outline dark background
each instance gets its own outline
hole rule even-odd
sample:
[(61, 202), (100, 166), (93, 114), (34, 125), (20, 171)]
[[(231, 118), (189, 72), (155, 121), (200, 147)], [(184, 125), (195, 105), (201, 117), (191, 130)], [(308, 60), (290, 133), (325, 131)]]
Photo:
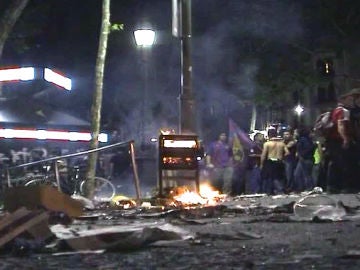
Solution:
[[(359, 20), (359, 3), (355, 1), (292, 1), (288, 0), (274, 1), (248, 1), (192, 0), (192, 30), (193, 89), (196, 96), (197, 115), (199, 134), (205, 140), (213, 139), (222, 131), (227, 131), (227, 120), (232, 117), (245, 131), (249, 129), (251, 108), (249, 104), (256, 96), (257, 91), (276, 84), (280, 80), (291, 81), (289, 73), (301, 73), (306, 63), (312, 60), (305, 51), (314, 51), (322, 44), (328, 44), (332, 50), (350, 48), (357, 55), (358, 30), (355, 23)], [(180, 41), (171, 35), (171, 0), (165, 0), (112, 0), (111, 5), (111, 23), (124, 23), (124, 30), (110, 33), (105, 73), (102, 129), (118, 130), (122, 139), (136, 138), (138, 133), (136, 128), (141, 118), (141, 103), (144, 93), (144, 69), (148, 68), (147, 82), (150, 95), (151, 118), (148, 132), (156, 137), (159, 127), (178, 127), (178, 98), (180, 91)], [(89, 121), (96, 56), (101, 19), (101, 1), (93, 0), (84, 1), (58, 0), (31, 0), (17, 24), (5, 47), (2, 65), (37, 65), (57, 69), (73, 79), (73, 92), (53, 92), (47, 101)], [(134, 42), (133, 31), (143, 25), (150, 27), (156, 31), (157, 38), (146, 59)], [(271, 95), (263, 100), (269, 103), (274, 99), (281, 99), (281, 94)], [(279, 86), (280, 91), (293, 91), (294, 85), (289, 89)], [(9, 1), (1, 1), (0, 8), (6, 6)], [(346, 39), (340, 32), (346, 30)]]

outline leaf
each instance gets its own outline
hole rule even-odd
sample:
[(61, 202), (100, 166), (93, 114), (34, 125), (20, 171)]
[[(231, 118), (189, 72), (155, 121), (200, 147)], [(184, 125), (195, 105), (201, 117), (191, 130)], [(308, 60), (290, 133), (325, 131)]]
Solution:
[(111, 24), (110, 27), (110, 32), (115, 31), (125, 30), (124, 29), (124, 24), (114, 23), (115, 24)]

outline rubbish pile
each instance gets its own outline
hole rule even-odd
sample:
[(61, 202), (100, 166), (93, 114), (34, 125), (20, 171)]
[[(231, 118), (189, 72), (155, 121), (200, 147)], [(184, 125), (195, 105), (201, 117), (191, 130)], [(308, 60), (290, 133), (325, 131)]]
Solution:
[[(332, 196), (326, 195), (320, 190), (302, 194), (271, 196), (263, 194), (248, 195), (233, 197), (225, 197), (217, 195), (216, 204), (212, 201), (206, 203), (195, 196), (195, 204), (190, 204), (188, 200), (190, 194), (188, 190), (183, 191), (187, 194), (185, 204), (171, 203), (171, 199), (139, 202), (121, 195), (114, 197), (112, 201), (101, 207), (93, 207), (89, 201), (83, 198), (74, 198), (62, 193), (51, 187), (18, 187), (6, 191), (4, 205), (5, 210), (0, 217), (0, 253), (24, 254), (42, 252), (51, 253), (55, 255), (71, 252), (97, 252), (133, 250), (157, 244), (161, 242), (174, 243), (184, 242), (198, 243), (203, 238), (260, 239), (261, 235), (239, 231), (233, 235), (208, 235), (202, 231), (195, 233), (184, 225), (196, 225), (203, 226), (227, 219), (238, 218), (244, 223), (259, 222), (332, 222), (359, 219), (360, 200), (356, 194)], [(174, 199), (182, 197), (179, 192), (174, 195)]]

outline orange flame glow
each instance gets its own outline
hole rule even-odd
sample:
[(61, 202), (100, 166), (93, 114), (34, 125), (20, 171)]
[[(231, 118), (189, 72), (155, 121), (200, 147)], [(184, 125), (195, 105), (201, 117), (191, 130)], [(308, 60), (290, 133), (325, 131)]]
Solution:
[(182, 188), (183, 192), (179, 193), (175, 196), (173, 197), (175, 201), (187, 206), (192, 205), (214, 205), (221, 201), (225, 198), (226, 195), (220, 194), (219, 191), (215, 190), (208, 184), (204, 184), (206, 183), (200, 185), (200, 194), (197, 193), (186, 188)]

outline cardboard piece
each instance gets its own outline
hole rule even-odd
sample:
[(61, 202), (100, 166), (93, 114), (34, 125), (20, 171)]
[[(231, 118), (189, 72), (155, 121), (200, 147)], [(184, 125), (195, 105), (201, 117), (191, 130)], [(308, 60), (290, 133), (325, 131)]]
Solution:
[(21, 186), (9, 188), (5, 190), (4, 197), (4, 209), (10, 212), (13, 212), (21, 207), (25, 207), (30, 210), (41, 209), (45, 209), (51, 211), (60, 212), (64, 212), (70, 217), (80, 217), (83, 213), (83, 207), (82, 203), (76, 200), (71, 198), (69, 195), (62, 193), (55, 188), (51, 186), (47, 186)]

